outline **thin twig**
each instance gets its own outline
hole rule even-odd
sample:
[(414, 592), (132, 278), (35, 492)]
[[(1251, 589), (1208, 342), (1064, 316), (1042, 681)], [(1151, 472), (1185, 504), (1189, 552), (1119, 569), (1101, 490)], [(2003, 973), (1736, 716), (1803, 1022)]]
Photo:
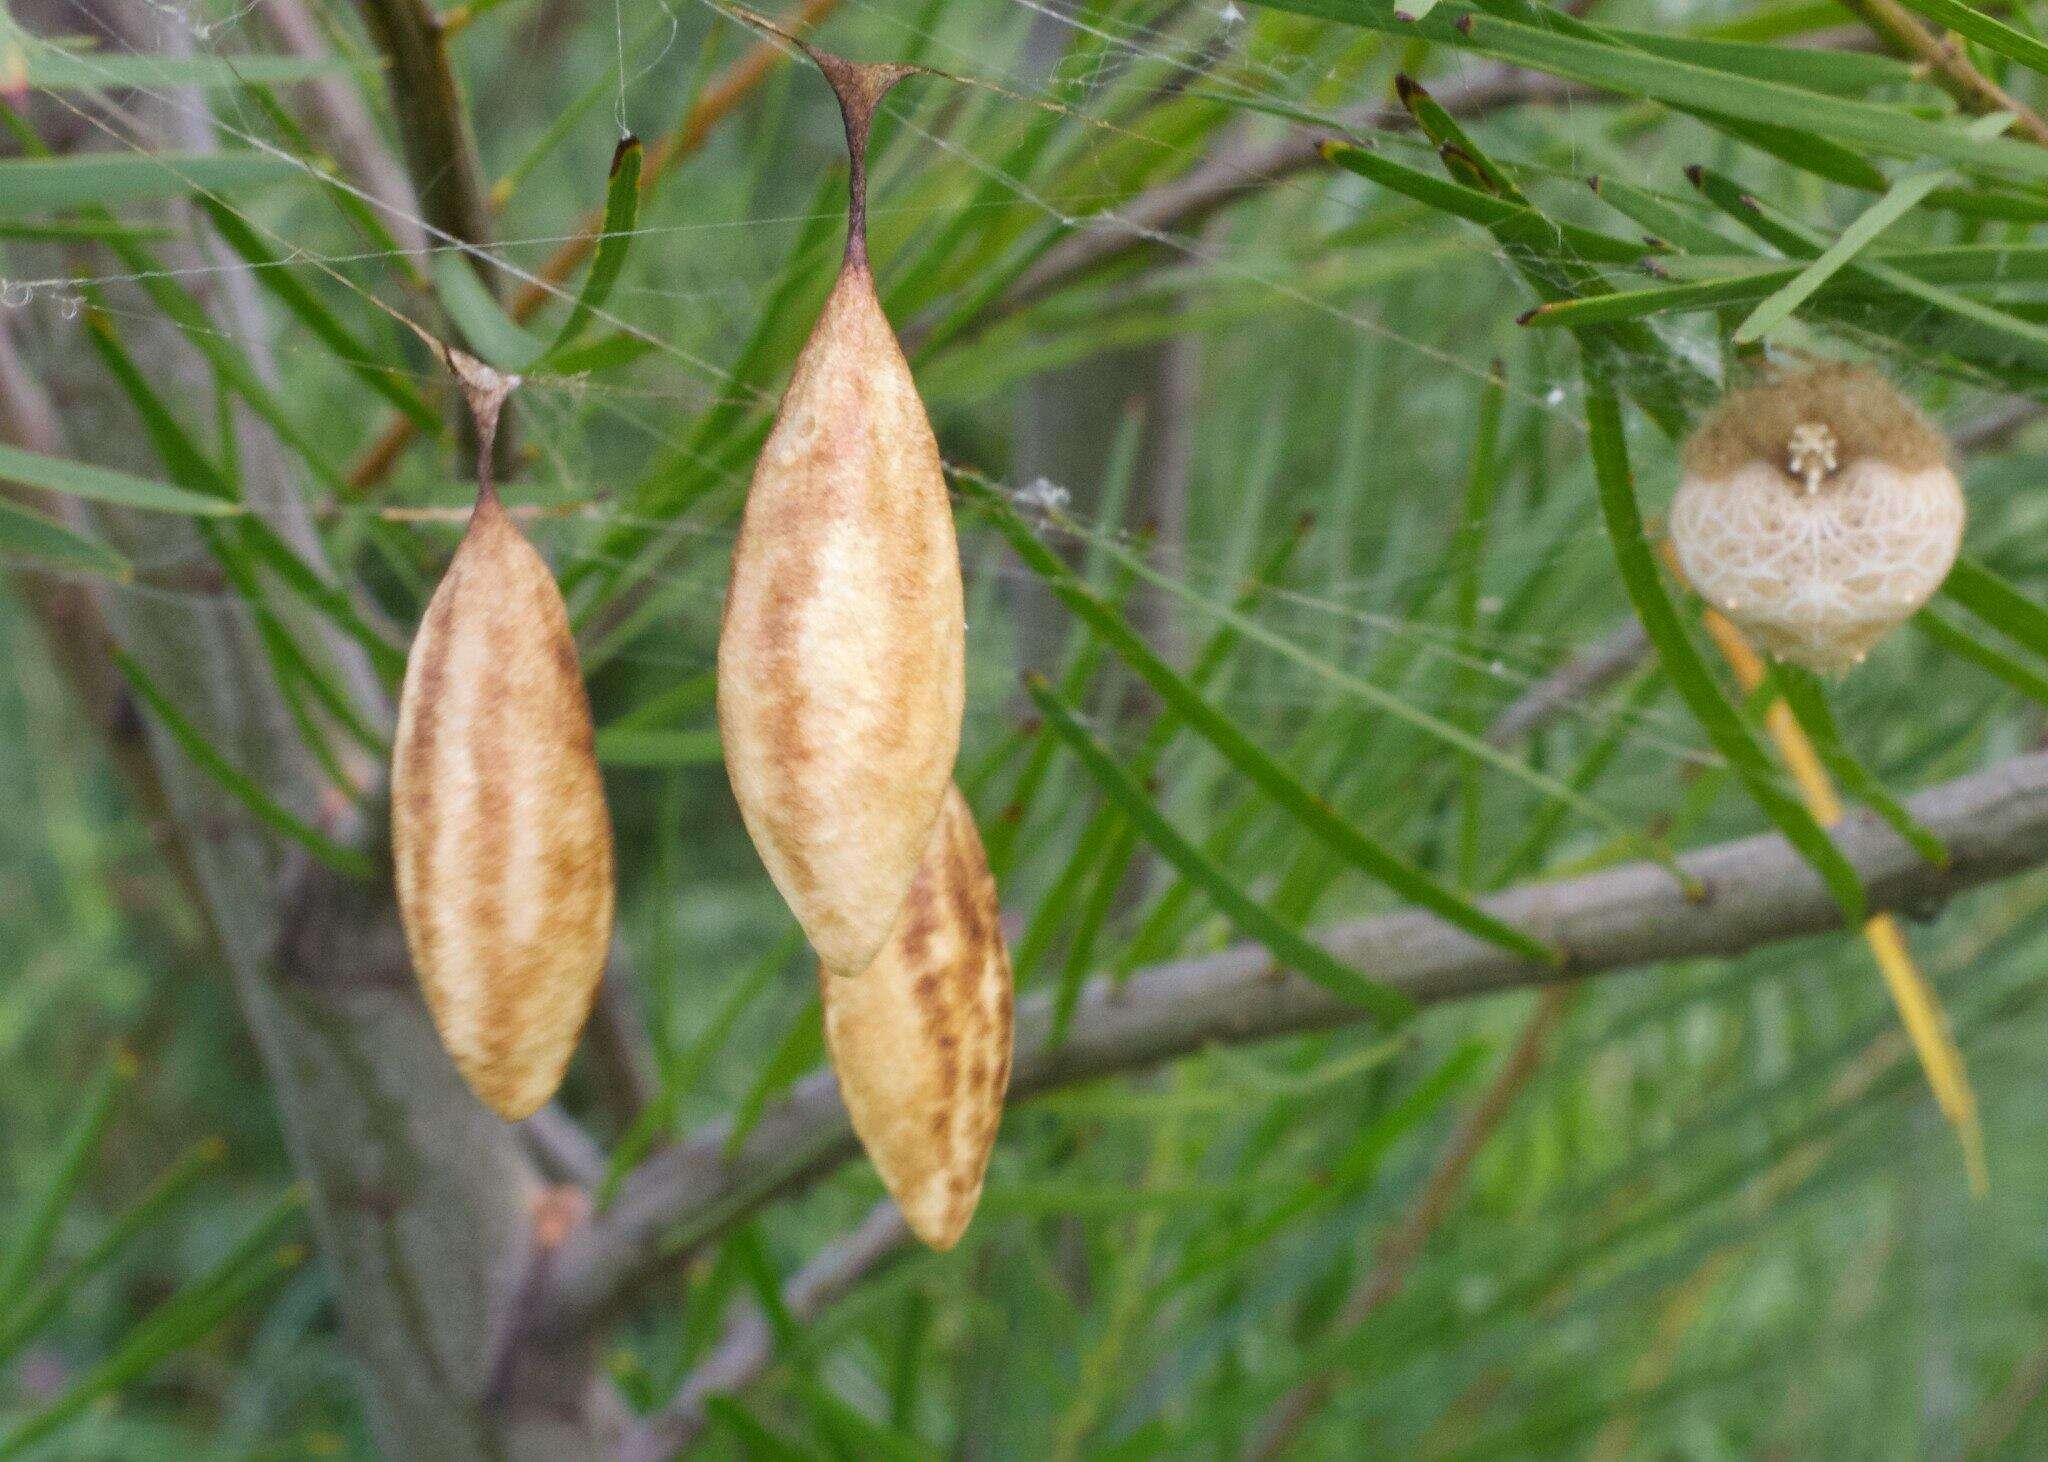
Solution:
[(617, 940), (594, 1002), (589, 1025), (590, 1048), (604, 1103), (616, 1128), (623, 1133), (660, 1094), (661, 1082), (655, 1047), (633, 990), (639, 985)]
[[(672, 1400), (629, 1432), (618, 1450), (618, 1462), (658, 1462), (680, 1454), (695, 1440), (706, 1420), (705, 1403), (710, 1397), (742, 1390), (766, 1372), (775, 1360), (775, 1334), (759, 1305), (751, 1305), (730, 1324), (712, 1352), (691, 1373)], [(893, 1200), (884, 1200), (853, 1230), (821, 1251), (784, 1284), (781, 1300), (790, 1317), (800, 1323), (816, 1316), (878, 1267), (900, 1252), (909, 1240), (909, 1230)]]
[(2048, 126), (2039, 113), (2004, 90), (1974, 66), (1961, 44), (1949, 37), (1935, 35), (1896, 0), (1841, 0), (1842, 5), (1863, 19), (1889, 50), (1927, 66), (1931, 79), (1971, 112), (1981, 115), (2005, 111), (2015, 115), (2014, 131), (2038, 144), (2048, 145)]
[[(1695, 850), (1678, 864), (1705, 896), (1694, 899), (1662, 866), (1639, 862), (1572, 879), (1521, 884), (1484, 902), (1490, 912), (1570, 953), (1562, 969), (1489, 944), (1420, 910), (1404, 910), (1325, 929), (1318, 938), (1333, 954), (1428, 1005), (1689, 957), (1726, 956), (1841, 927), (1841, 909), (1814, 871), (1777, 834), (1762, 834)], [(545, 1322), (555, 1327), (581, 1325), (620, 1300), (639, 1276), (730, 1228), (777, 1197), (831, 1170), (854, 1151), (850, 1125), (828, 1071), (798, 1083), (732, 1153), (730, 1121), (715, 1121), (641, 1167), (612, 1206), (565, 1242)], [(1320, 985), (1278, 968), (1261, 946), (1242, 944), (1216, 954), (1155, 964), (1119, 981), (1100, 978), (1086, 985), (1062, 1044), (1047, 1046), (1051, 1009), (1043, 995), (1020, 1003), (1013, 1098), (1112, 1074), (1150, 1067), (1211, 1043), (1240, 1044), (1358, 1023), (1361, 1012)], [(1865, 883), (1872, 911), (1928, 912), (1959, 892), (2048, 862), (2048, 753), (2030, 753), (1925, 791), (1909, 801), (1913, 814), (1951, 848), (1951, 865), (1934, 869), (1878, 817), (1854, 812), (1833, 830), (1838, 846)]]
[(545, 1173), (559, 1183), (576, 1185), (586, 1190), (594, 1190), (605, 1172), (605, 1154), (589, 1133), (556, 1103), (549, 1103), (520, 1124), (520, 1133), (537, 1164)]
[(1555, 719), (1633, 670), (1647, 655), (1650, 643), (1639, 621), (1631, 619), (1619, 625), (1555, 671), (1532, 684), (1503, 711), (1488, 730), (1486, 740), (1500, 747), (1518, 740)]
[[(1059, 241), (1016, 277), (986, 313), (985, 324), (1010, 315), (1123, 254), (1155, 242), (1160, 234), (1194, 225), (1228, 204), (1322, 163), (1321, 145), (1332, 131), (1358, 136), (1413, 125), (1404, 108), (1375, 104), (1341, 113), (1329, 129), (1298, 129), (1273, 142), (1239, 141), (1220, 149), (1185, 172), (1152, 187)], [(1455, 115), (1467, 118), (1524, 104), (1564, 101), (1587, 93), (1575, 83), (1503, 65), (1481, 70), (1473, 79), (1445, 88), (1436, 99)]]

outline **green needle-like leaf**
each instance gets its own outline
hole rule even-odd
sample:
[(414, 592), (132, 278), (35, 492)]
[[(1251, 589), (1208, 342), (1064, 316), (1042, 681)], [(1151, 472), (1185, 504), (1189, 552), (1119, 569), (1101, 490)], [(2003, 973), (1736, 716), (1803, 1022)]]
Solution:
[(461, 331), (465, 343), (477, 356), (499, 371), (516, 374), (532, 368), (546, 354), (545, 344), (512, 320), (479, 277), (476, 267), (461, 249), (447, 249), (434, 254), (431, 270), (440, 300)]
[(1763, 811), (1824, 880), (1851, 925), (1862, 922), (1866, 901), (1859, 876), (1809, 811), (1779, 785), (1767, 757), (1713, 679), (1683, 627), (1659, 577), (1637, 507), (1619, 405), (1610, 390), (1589, 370), (1586, 377), (1588, 431), (1603, 517), (1623, 583), (1674, 687)]
[(37, 453), (0, 442), (0, 479), (47, 491), (132, 508), (187, 515), (222, 516), (242, 513), (242, 507), (232, 501), (84, 462)]
[(2048, 611), (1989, 569), (1966, 555), (1959, 558), (1942, 587), (1941, 593), (2044, 659), (2048, 659)]
[(209, 155), (103, 152), (57, 158), (23, 157), (0, 159), (0, 213), (25, 214), (180, 197), (195, 191), (226, 195), (300, 175), (300, 169), (288, 158), (252, 152)]
[(20, 1307), (54, 1240), (58, 1224), (88, 1172), (108, 1128), (119, 1092), (138, 1072), (133, 1056), (117, 1050), (104, 1064), (79, 1098), (78, 1114), (67, 1133), (48, 1182), (20, 1211), (5, 1233), (5, 1251), (0, 1253), (0, 1317)]
[(24, 560), (41, 567), (90, 573), (121, 582), (130, 581), (134, 570), (127, 560), (112, 548), (45, 515), (0, 498), (0, 557), (12, 560)]
[(1385, 1024), (1403, 1020), (1414, 1011), (1412, 999), (1361, 974), (1282, 922), (1250, 896), (1227, 873), (1176, 830), (1104, 746), (1084, 727), (1043, 676), (1028, 679), (1027, 690), (1049, 723), (1107, 795), (1114, 798), (1150, 842), (1185, 878), (1202, 887), (1244, 935), (1262, 945), (1281, 966), (1291, 968), (1364, 1008)]
[(973, 483), (971, 489), (1022, 559), (1162, 700), (1229, 763), (1293, 817), (1306, 832), (1400, 896), (1426, 908), (1468, 932), (1529, 958), (1555, 963), (1559, 955), (1540, 940), (1501, 921), (1406, 858), (1360, 830), (1303, 785), (1297, 777), (1249, 737), (1152, 651), (1126, 620), (1081, 581), (1038, 538), (1010, 504), (989, 488)]
[(359, 851), (342, 846), (291, 813), (220, 753), (195, 725), (161, 691), (136, 660), (124, 653), (116, 653), (116, 662), (132, 688), (158, 716), (189, 758), (239, 801), (262, 823), (292, 840), (337, 872), (367, 880), (375, 875), (375, 862)]
[(644, 147), (636, 137), (622, 142), (615, 153), (609, 178), (601, 234), (596, 253), (571, 313), (547, 352), (546, 363), (555, 364), (605, 304), (626, 262), (633, 240), (639, 202)]

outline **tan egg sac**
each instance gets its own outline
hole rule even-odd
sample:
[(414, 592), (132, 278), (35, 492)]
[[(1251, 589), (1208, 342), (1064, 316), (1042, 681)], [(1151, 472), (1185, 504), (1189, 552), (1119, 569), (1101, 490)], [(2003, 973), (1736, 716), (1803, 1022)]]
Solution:
[(441, 1041), (476, 1094), (506, 1120), (524, 1119), (542, 1105), (558, 1087), (593, 999), (608, 953), (614, 902), (612, 834), (594, 751), (590, 713), (563, 600), (544, 562), (487, 492), (425, 615), (410, 655), (401, 701), (392, 775), (392, 827), (399, 906), (413, 962)]
[(951, 786), (896, 928), (876, 961), (858, 978), (844, 978), (820, 967), (821, 998), (827, 1043), (853, 1127), (914, 1232), (933, 1249), (947, 1250), (957, 1242), (973, 1215), (1000, 1120), (1012, 1053), (1013, 996), (1009, 960), (1000, 927), (997, 895), (970, 811), (958, 790)]
[(865, 263), (850, 257), (801, 355), (751, 484), (735, 553), (718, 654), (718, 715), (727, 767), (745, 823), (772, 878), (826, 965), (858, 973), (872, 960), (896, 919), (927, 841), (957, 755), (964, 698), (964, 623), (958, 547), (934, 435)]
[(1686, 576), (1705, 598), (1776, 656), (1824, 673), (1841, 673), (1860, 661), (1883, 636), (1922, 607), (1949, 573), (1959, 550), (1965, 514), (1962, 493), (1939, 434), (1914, 407), (1871, 372), (1828, 365), (1734, 393), (1707, 417), (1685, 451), (1685, 474), (1670, 511), (1671, 544)]

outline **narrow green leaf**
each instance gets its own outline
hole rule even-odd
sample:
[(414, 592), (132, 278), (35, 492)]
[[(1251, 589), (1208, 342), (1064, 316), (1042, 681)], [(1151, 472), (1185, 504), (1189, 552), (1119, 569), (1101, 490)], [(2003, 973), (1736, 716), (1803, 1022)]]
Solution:
[[(390, 746), (368, 723), (333, 678), (332, 667), (306, 648), (271, 605), (257, 570), (258, 560), (245, 539), (214, 529), (206, 530), (207, 542), (229, 577), (232, 586), (252, 614), (281, 686), (306, 688), (327, 714), (363, 748), (381, 760), (388, 758)], [(309, 747), (320, 753), (326, 740), (309, 716), (297, 716)], [(326, 755), (321, 757), (337, 789), (352, 790), (354, 780)]]
[(219, 1264), (150, 1314), (107, 1359), (92, 1367), (58, 1398), (0, 1438), (0, 1458), (17, 1456), (61, 1430), (96, 1402), (139, 1379), (168, 1356), (199, 1341), (280, 1275), (301, 1264), (305, 1251), (296, 1245), (276, 1246), (270, 1241), (276, 1230), (299, 1213), (301, 1201), (295, 1196), (279, 1206)]
[(814, 991), (806, 1000), (775, 1051), (762, 1064), (756, 1078), (735, 1108), (726, 1148), (727, 1157), (737, 1154), (772, 1099), (787, 1089), (796, 1079), (816, 1066), (825, 1054), (819, 997)]
[(2048, 611), (1978, 561), (1966, 555), (1959, 557), (1940, 592), (2042, 658), (2048, 659)]
[(762, 1241), (758, 1224), (746, 1224), (739, 1229), (728, 1239), (728, 1246), (736, 1258), (741, 1275), (769, 1322), (774, 1344), (777, 1350), (787, 1349), (797, 1340), (800, 1330), (782, 1298), (781, 1281)]
[(1649, 256), (1654, 250), (1643, 242), (1617, 238), (1576, 225), (1552, 223), (1530, 207), (1473, 188), (1439, 179), (1360, 147), (1332, 141), (1322, 148), (1326, 160), (1436, 209), (1489, 229), (1513, 225), (1550, 231), (1586, 259), (1606, 263), (1636, 263)]
[(1968, 634), (1931, 609), (1922, 609), (1915, 618), (1916, 625), (1938, 644), (1952, 653), (1975, 664), (2043, 706), (2048, 706), (2048, 676)]
[(251, 514), (239, 519), (233, 526), (250, 550), (296, 595), (329, 618), (367, 652), (380, 674), (395, 683), (403, 676), (406, 654), (363, 617), (344, 589), (315, 572), (284, 540), (257, 515)]
[(1861, 924), (1866, 905), (1860, 878), (1809, 811), (1777, 783), (1773, 768), (1732, 705), (1725, 698), (1690, 640), (1660, 579), (1637, 507), (1619, 405), (1608, 387), (1589, 369), (1586, 374), (1588, 431), (1601, 510), (1623, 584), (1675, 689), (1759, 806), (1826, 883), (1850, 924)]
[(24, 214), (179, 197), (198, 189), (211, 193), (234, 193), (296, 176), (300, 170), (290, 159), (255, 152), (206, 154), (104, 152), (61, 157), (19, 157), (0, 159), (0, 213)]
[(1498, 919), (1397, 852), (1358, 829), (1308, 789), (1290, 771), (1248, 737), (1150, 649), (1126, 621), (1074, 575), (998, 493), (977, 484), (972, 489), (1019, 556), (1187, 725), (1209, 742), (1221, 756), (1288, 813), (1315, 839), (1405, 899), (1415, 902), (1475, 936), (1532, 959), (1555, 963), (1558, 954), (1538, 939)]
[(162, 242), (176, 238), (175, 231), (163, 225), (124, 222), (91, 217), (81, 217), (42, 221), (0, 219), (0, 239), (16, 239), (35, 242), (110, 241), (117, 238), (139, 242)]
[(676, 767), (720, 764), (723, 756), (722, 746), (717, 729), (685, 729), (609, 727), (597, 732), (596, 753), (601, 764), (622, 767)]
[(452, 248), (435, 252), (431, 268), (439, 298), (459, 328), (468, 347), (493, 368), (510, 373), (526, 372), (547, 353), (544, 344), (508, 316), (483, 282), (464, 250)]
[(546, 361), (555, 362), (604, 306), (625, 264), (632, 242), (637, 216), (644, 149), (638, 138), (627, 138), (615, 152), (608, 184), (601, 234), (594, 259), (570, 314), (547, 352)]
[(56, 1236), (57, 1229), (96, 1154), (111, 1121), (117, 1095), (138, 1073), (133, 1056), (119, 1049), (112, 1054), (80, 1096), (78, 1112), (66, 1134), (47, 1184), (23, 1207), (8, 1232), (5, 1252), (0, 1254), (0, 1315), (8, 1314), (21, 1305)]
[(132, 580), (132, 565), (114, 549), (45, 515), (0, 498), (0, 555), (12, 559), (23, 559), (55, 569), (87, 572), (120, 582)]
[(559, 353), (551, 353), (546, 364), (553, 373), (563, 376), (597, 373), (630, 364), (658, 348), (655, 338), (643, 333), (620, 330), (607, 333), (587, 342), (575, 345)]
[[(1606, 772), (1637, 723), (1637, 718), (1662, 685), (1662, 676), (1654, 671), (1639, 677), (1635, 685), (1599, 735), (1573, 768), (1567, 783), (1582, 793), (1589, 792)], [(1527, 818), (1521, 837), (1487, 882), (1492, 886), (1503, 886), (1541, 867), (1569, 810), (1567, 804), (1551, 799)]]
[(1874, 89), (1910, 85), (1921, 77), (1914, 65), (1883, 53), (1768, 44), (1748, 41), (1674, 35), (1603, 24), (1596, 32), (1633, 48), (1705, 68), (1767, 81), (1846, 95), (1857, 95)]
[(57, 91), (227, 89), (246, 84), (285, 85), (367, 69), (344, 59), (251, 54), (182, 57), (107, 53), (74, 53), (44, 44), (27, 58), (27, 84), (36, 90)]
[(1107, 749), (1087, 730), (1043, 677), (1033, 675), (1026, 687), (1046, 719), (1106, 793), (1116, 799), (1152, 845), (1189, 881), (1202, 887), (1238, 929), (1267, 950), (1280, 965), (1293, 969), (1372, 1013), (1385, 1024), (1405, 1019), (1415, 1008), (1410, 998), (1361, 974), (1274, 917), (1170, 824)]
[(204, 197), (200, 202), (223, 240), (251, 266), (252, 277), (275, 297), (363, 382), (389, 402), (423, 431), (431, 433), (439, 428), (440, 417), (408, 379), (392, 368), (377, 361), (375, 355), (287, 265), (242, 218), (213, 199)]
[(1738, 248), (1735, 243), (1660, 195), (1621, 179), (1605, 174), (1588, 179), (1589, 185), (1596, 196), (1663, 240), (1689, 252), (1711, 254), (1734, 254)]
[[(598, 105), (615, 99), (618, 78), (615, 72), (601, 70), (572, 101), (553, 113), (546, 127), (517, 159), (490, 187), (490, 203), (501, 213), (519, 193), (533, 173), (569, 137)], [(671, 21), (663, 14), (626, 39), (625, 54), (638, 55), (659, 44)], [(704, 64), (717, 45), (718, 32), (708, 30), (697, 60), (697, 82), (681, 94), (692, 99), (700, 93)]]
[[(1452, 579), (1454, 622), (1461, 642), (1468, 647), (1477, 643), (1482, 569), (1487, 560), (1499, 471), (1500, 432), (1505, 400), (1505, 363), (1497, 358), (1481, 391), (1463, 502), (1444, 558)], [(1460, 760), (1459, 792), (1458, 859), (1460, 882), (1469, 888), (1477, 883), (1484, 789), (1480, 764), (1467, 755)], [(1459, 701), (1475, 711), (1484, 697), (1479, 667), (1468, 658), (1453, 667)], [(1477, 725), (1468, 715), (1468, 728)]]
[(45, 455), (0, 442), (0, 478), (46, 491), (133, 508), (186, 515), (225, 516), (244, 512), (239, 505), (215, 495), (205, 494), (80, 461)]
[(709, 710), (713, 704), (716, 686), (716, 670), (708, 670), (687, 678), (612, 719), (598, 733), (600, 737), (608, 730), (641, 730), (670, 727), (675, 721), (688, 714)]
[(1762, 339), (1884, 231), (1914, 207), (1938, 185), (1954, 177), (1945, 170), (1928, 170), (1899, 179), (1884, 196), (1862, 212), (1823, 253), (1755, 308), (1733, 333), (1734, 342), (1743, 344)]
[(2048, 46), (2035, 37), (2006, 24), (1959, 0), (1901, 0), (1902, 4), (1998, 54), (2014, 60), (2038, 73), (2048, 76)]
[(1882, 193), (1888, 186), (1884, 173), (1864, 157), (1837, 142), (1794, 128), (1734, 117), (1702, 108), (1676, 107), (1678, 111), (1697, 118), (1734, 139), (1815, 176), (1863, 192)]
[(4, 1365), (64, 1307), (81, 1287), (157, 1222), (167, 1210), (181, 1200), (210, 1169), (217, 1167), (227, 1150), (218, 1138), (203, 1141), (184, 1152), (153, 1182), (147, 1192), (111, 1224), (101, 1238), (32, 1297), (9, 1313), (0, 1305), (0, 1365)]
[(365, 879), (373, 878), (377, 867), (367, 855), (336, 843), (288, 811), (214, 748), (201, 731), (162, 693), (136, 660), (124, 653), (116, 651), (115, 660), (131, 687), (153, 710), (190, 759), (246, 807), (260, 822), (302, 846), (320, 861), (342, 874)]
[(764, 1425), (737, 1399), (728, 1395), (712, 1395), (705, 1400), (706, 1417), (724, 1426), (743, 1447), (745, 1456), (768, 1462), (815, 1462), (816, 1454), (809, 1452), (779, 1436)]

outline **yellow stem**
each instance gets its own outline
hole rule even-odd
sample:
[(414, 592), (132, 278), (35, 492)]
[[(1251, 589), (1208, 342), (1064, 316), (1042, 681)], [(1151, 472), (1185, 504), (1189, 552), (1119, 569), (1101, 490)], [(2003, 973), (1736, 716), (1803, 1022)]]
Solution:
[[(1902, 929), (1889, 913), (1867, 919), (1862, 931), (1941, 1110), (1956, 1131), (1973, 1196), (1982, 1197), (1988, 1190), (1988, 1169), (1976, 1102), (1962, 1055), (1954, 1042), (1938, 1000), (1913, 959)], [(1807, 808), (1823, 826), (1832, 826), (1844, 816), (1844, 806), (1812, 743), (1783, 699), (1774, 697), (1765, 712), (1765, 725)], [(1710, 606), (1704, 610), (1704, 626), (1731, 669), (1744, 695), (1753, 694), (1765, 679), (1765, 664), (1735, 625)], [(1681, 575), (1667, 540), (1664, 556), (1673, 573)]]

